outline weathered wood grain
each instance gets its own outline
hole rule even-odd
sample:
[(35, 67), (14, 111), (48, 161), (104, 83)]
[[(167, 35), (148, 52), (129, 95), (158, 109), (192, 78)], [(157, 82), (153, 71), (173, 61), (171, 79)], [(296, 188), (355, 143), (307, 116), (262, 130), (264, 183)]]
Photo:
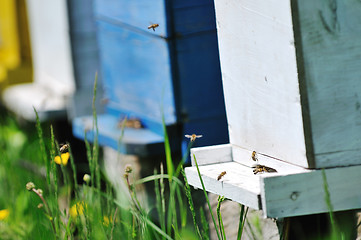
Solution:
[[(280, 176), (274, 176), (266, 175), (261, 177), (261, 188), (262, 206), (264, 211), (264, 215), (268, 217), (281, 217), (305, 215), (330, 211), (325, 200), (325, 192), (324, 183), (322, 175), (322, 170), (311, 170), (313, 171), (303, 173)], [(325, 170), (331, 203), (334, 211), (337, 211), (361, 208), (361, 193), (356, 186), (361, 180), (361, 166), (354, 166), (352, 167), (342, 167)]]
[(322, 1), (316, 2), (307, 0), (305, 1), (294, 1), (297, 12), (294, 16), (299, 25), (299, 29), (295, 29), (295, 37), (301, 40), (296, 43), (296, 47), (300, 50), (303, 64), (304, 76), (300, 81), (305, 81), (309, 106), (309, 115), (311, 123), (313, 145), (315, 156), (315, 168), (360, 164), (361, 144), (361, 81), (360, 77), (361, 71), (361, 3), (351, 0), (342, 0)]

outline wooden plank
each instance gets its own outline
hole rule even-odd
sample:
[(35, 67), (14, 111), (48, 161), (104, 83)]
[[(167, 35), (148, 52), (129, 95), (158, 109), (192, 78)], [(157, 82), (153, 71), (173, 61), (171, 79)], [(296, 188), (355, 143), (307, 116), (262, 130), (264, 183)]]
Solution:
[[(232, 200), (243, 204), (255, 209), (261, 209), (260, 200), (259, 175), (254, 175), (251, 168), (247, 167), (235, 162), (226, 162), (228, 163), (223, 163), (199, 166), (203, 182), (207, 191), (220, 195)], [(195, 187), (202, 189), (196, 167), (186, 167), (185, 171), (189, 184)], [(219, 180), (217, 180), (219, 174), (224, 171), (227, 173)]]
[(280, 173), (287, 174), (304, 172), (307, 171), (306, 169), (275, 158), (269, 156), (261, 152), (256, 152), (256, 159), (259, 160), (255, 162), (252, 158), (252, 153), (254, 152), (240, 147), (238, 146), (232, 145), (232, 157), (233, 161), (238, 162), (242, 164), (247, 166), (252, 167), (257, 164), (265, 165), (269, 167), (271, 167), (275, 169)]
[[(280, 175), (264, 175), (261, 179), (261, 194), (263, 210), (266, 217), (281, 217), (305, 215), (319, 213), (329, 211), (325, 199), (324, 183), (321, 170), (313, 170), (302, 174)], [(355, 166), (353, 167), (346, 167), (329, 169), (325, 170), (331, 201), (334, 211), (338, 211), (361, 208), (361, 192), (354, 189), (355, 185), (361, 181), (361, 166)]]
[(204, 165), (206, 165), (218, 163), (228, 162), (232, 161), (232, 148), (230, 144), (224, 144), (220, 145), (212, 146), (193, 148), (191, 150), (191, 158), (192, 166), (195, 166), (194, 157), (195, 155), (198, 164), (199, 166)]
[(261, 152), (267, 155), (304, 167), (308, 167), (303, 126), (294, 41), (290, 1), (282, 1), (240, 0), (225, 1), (215, 0), (222, 75), (230, 137), (230, 142), (235, 145), (253, 151)]
[[(360, 108), (361, 99), (360, 68), (361, 60), (360, 56), (361, 46), (361, 3), (350, 0), (334, 0), (328, 2), (308, 0), (304, 1), (295, 1), (298, 13), (293, 21), (298, 21), (300, 28), (296, 29), (295, 36), (301, 40), (296, 42), (300, 50), (305, 73), (304, 74), (309, 104), (309, 109), (316, 164), (317, 168), (337, 166), (345, 166), (353, 164), (361, 164), (361, 150), (361, 113)], [(339, 158), (339, 152), (345, 152), (345, 158)], [(347, 152), (353, 153), (351, 157), (347, 157)]]

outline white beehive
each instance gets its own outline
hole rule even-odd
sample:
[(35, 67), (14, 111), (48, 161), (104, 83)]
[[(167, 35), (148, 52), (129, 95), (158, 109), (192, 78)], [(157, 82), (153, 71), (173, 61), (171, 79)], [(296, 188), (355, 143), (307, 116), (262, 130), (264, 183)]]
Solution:
[[(338, 167), (325, 171), (334, 209), (339, 210), (361, 208), (361, 195), (353, 190), (352, 182), (360, 180), (358, 172), (361, 166), (345, 167), (361, 164), (361, 43), (361, 30), (360, 26), (361, 6), (347, 1), (335, 1), (331, 4), (309, 1), (286, 1), (234, 0), (225, 2), (216, 0), (216, 14), (223, 84), (230, 139), (230, 145), (201, 148), (191, 150), (198, 161), (208, 191), (219, 194), (257, 209), (264, 209), (266, 216), (272, 217), (293, 216), (328, 211), (324, 198), (324, 184), (321, 171), (311, 169)], [(254, 175), (251, 168), (255, 163), (251, 158), (253, 150), (257, 153), (258, 163), (274, 168), (279, 173), (263, 173)], [(196, 169), (192, 167), (185, 170), (191, 184), (200, 187)], [(217, 175), (226, 170), (226, 175), (218, 182)]]
[(41, 120), (52, 118), (66, 117), (66, 104), (67, 98), (75, 91), (75, 84), (71, 53), (67, 9), (66, 1), (62, 0), (47, 1), (45, 0), (26, 0), (27, 4), (30, 32), (34, 74), (34, 82), (27, 84), (21, 84), (9, 87), (3, 92), (3, 99), (5, 106), (20, 116), (28, 120), (35, 120), (35, 115), (33, 107), (38, 111)]

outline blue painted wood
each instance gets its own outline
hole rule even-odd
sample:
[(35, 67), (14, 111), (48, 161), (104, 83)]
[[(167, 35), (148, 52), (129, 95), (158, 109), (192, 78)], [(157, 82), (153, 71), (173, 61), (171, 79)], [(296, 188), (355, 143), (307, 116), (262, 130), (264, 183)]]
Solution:
[[(74, 73), (76, 84), (76, 90), (70, 101), (68, 109), (68, 118), (72, 119), (77, 116), (82, 116), (88, 114), (92, 114), (92, 96), (95, 74), (99, 69), (99, 61), (95, 20), (93, 10), (93, 0), (68, 0), (68, 11), (70, 36), (71, 42)], [(98, 89), (101, 90), (101, 79), (98, 80)], [(99, 112), (100, 105), (98, 100), (97, 104)], [(98, 91), (98, 96), (100, 96), (102, 92)]]
[[(151, 1), (147, 0), (128, 1), (126, 0), (95, 0), (95, 13), (97, 18), (106, 21), (113, 21), (113, 23), (126, 27), (150, 32), (167, 38), (176, 35), (186, 35), (202, 31), (214, 30), (215, 28), (214, 12), (213, 1), (205, 0), (199, 0), (195, 1), (191, 0), (183, 0), (172, 1), (158, 0)], [(146, 28), (150, 25), (155, 23), (160, 25), (154, 32)], [(174, 28), (170, 32), (170, 28)]]
[[(164, 139), (163, 136), (159, 135), (148, 129), (137, 129), (125, 128), (123, 138), (121, 132), (122, 130), (119, 126), (119, 120), (112, 115), (104, 114), (97, 117), (98, 125), (98, 141), (101, 146), (108, 146), (123, 153), (133, 154), (141, 156), (145, 156), (163, 151), (163, 143)], [(96, 132), (93, 128), (93, 118), (89, 116), (87, 117), (80, 117), (73, 120), (73, 135), (81, 139), (85, 139), (85, 135), (89, 141), (93, 142)]]
[(101, 19), (115, 22), (119, 25), (130, 28), (135, 29), (147, 31), (153, 34), (153, 30), (148, 30), (147, 27), (152, 24), (159, 24), (159, 26), (154, 33), (155, 34), (163, 36), (167, 36), (167, 27), (166, 8), (164, 0), (153, 0), (155, 1), (143, 0), (132, 1), (124, 0), (95, 0), (95, 14), (98, 19)]
[[(106, 115), (100, 117), (112, 118), (113, 123), (125, 116), (139, 118), (145, 127), (144, 131), (151, 131), (159, 136), (163, 136), (162, 119), (163, 113), (166, 125), (172, 137), (176, 138), (177, 148), (181, 149), (180, 142), (187, 144), (189, 140), (184, 138), (184, 134), (196, 133), (206, 135), (197, 142), (198, 146), (227, 143), (228, 135), (224, 105), (218, 50), (213, 1), (204, 0), (196, 1), (154, 1), (96, 0), (94, 9), (97, 22), (97, 35), (106, 100)], [(115, 130), (113, 135), (109, 135), (114, 129), (111, 125), (99, 127), (99, 142), (116, 149), (120, 132)], [(159, 142), (153, 138), (146, 138), (147, 143), (138, 140), (139, 149), (143, 145), (155, 147)], [(157, 23), (161, 26), (154, 31), (146, 29), (152, 23)], [(121, 152), (134, 154), (131, 150), (126, 142)], [(81, 131), (75, 129), (73, 133), (82, 138)], [(76, 121), (75, 128), (81, 128), (82, 121)], [(125, 135), (133, 132), (126, 130)], [(148, 153), (155, 152), (147, 149)]]
[(226, 122), (223, 93), (222, 82), (220, 81), (221, 77), (217, 44), (217, 37), (216, 32), (210, 32), (206, 34), (201, 33), (184, 38), (176, 39), (176, 52), (178, 77), (180, 82), (178, 92), (179, 96), (177, 96), (180, 103), (180, 110), (181, 117), (180, 121), (192, 121), (217, 117), (222, 117), (224, 122)]
[(115, 114), (125, 113), (149, 121), (161, 124), (162, 119), (161, 107), (162, 103), (164, 107), (164, 117), (167, 125), (176, 123), (176, 116), (174, 100), (168, 44), (164, 39), (142, 34), (104, 22), (100, 21), (98, 23), (100, 53), (105, 92), (108, 100), (107, 108)]

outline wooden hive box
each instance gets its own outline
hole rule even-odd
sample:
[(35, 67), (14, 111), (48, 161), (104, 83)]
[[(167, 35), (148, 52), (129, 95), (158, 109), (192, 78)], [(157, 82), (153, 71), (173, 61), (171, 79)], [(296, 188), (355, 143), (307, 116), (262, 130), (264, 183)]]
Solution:
[[(130, 1), (126, 0), (95, 0), (94, 5), (94, 11), (97, 27), (97, 35), (100, 59), (101, 74), (105, 93), (105, 114), (98, 115), (99, 137), (99, 145), (108, 146), (123, 153), (141, 156), (147, 156), (164, 152), (164, 141), (163, 118), (169, 134), (173, 140), (173, 150), (186, 149), (188, 141), (183, 141), (183, 135), (196, 130), (201, 131), (209, 137), (197, 142), (198, 146), (226, 143), (228, 138), (218, 50), (217, 36), (215, 20), (214, 5), (212, 1), (204, 0), (195, 1), (189, 0), (179, 0), (173, 1), (157, 0), (153, 1), (145, 0)], [(73, 120), (73, 134), (82, 140), (86, 136), (89, 141), (94, 141), (94, 132), (89, 131), (85, 134), (88, 125), (92, 123), (92, 115), (84, 115)], [(143, 127), (139, 129), (128, 127), (121, 129), (120, 121), (126, 116), (130, 119), (139, 121)], [(159, 24), (157, 28), (148, 30), (149, 24)], [(213, 98), (205, 98), (210, 94)]]
[[(360, 102), (361, 86), (361, 43), (361, 30), (360, 26), (361, 6), (350, 1), (333, 1), (329, 3), (306, 1), (286, 1), (234, 0), (226, 2), (215, 0), (220, 59), (230, 140), (230, 144), (191, 150), (199, 162), (202, 175), (205, 179), (207, 190), (217, 193), (257, 209), (265, 209), (265, 216), (271, 217), (294, 216), (328, 211), (324, 198), (324, 182), (321, 170), (309, 169), (332, 168), (325, 171), (334, 209), (339, 210), (361, 208), (361, 194), (354, 192), (352, 182), (361, 180), (357, 173), (361, 168), (361, 106)], [(260, 163), (276, 169), (279, 173), (267, 173), (254, 175), (251, 168), (255, 163), (251, 157), (254, 150)], [(196, 169), (192, 166), (185, 171), (192, 185), (200, 187)], [(223, 171), (228, 172), (219, 182), (216, 177)]]

